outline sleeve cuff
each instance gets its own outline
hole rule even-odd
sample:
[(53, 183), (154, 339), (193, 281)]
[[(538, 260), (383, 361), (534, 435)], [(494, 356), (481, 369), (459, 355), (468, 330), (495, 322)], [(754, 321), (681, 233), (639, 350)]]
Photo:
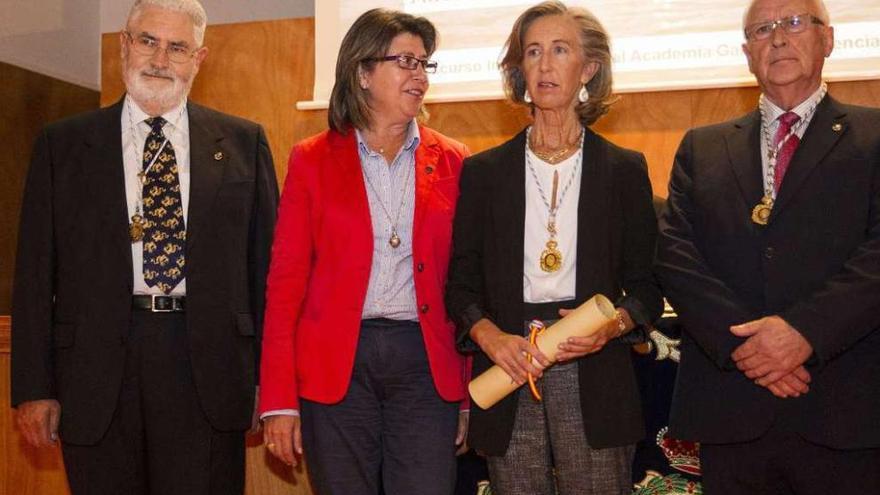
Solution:
[(480, 350), (479, 346), (471, 339), (469, 333), (471, 328), (480, 320), (490, 316), (475, 303), (474, 303), (465, 308), (457, 317), (457, 326), (458, 330), (457, 334), (456, 345), (458, 350), (463, 353), (472, 353)]
[(260, 416), (261, 421), (268, 417), (273, 416), (289, 416), (300, 417), (300, 413), (299, 410), (293, 409), (281, 409), (277, 410), (272, 410), (264, 412)]
[(623, 296), (616, 301), (616, 306), (626, 309), (634, 323), (639, 327), (643, 327), (648, 326), (653, 323), (650, 318), (646, 309), (642, 303), (636, 298), (629, 296)]

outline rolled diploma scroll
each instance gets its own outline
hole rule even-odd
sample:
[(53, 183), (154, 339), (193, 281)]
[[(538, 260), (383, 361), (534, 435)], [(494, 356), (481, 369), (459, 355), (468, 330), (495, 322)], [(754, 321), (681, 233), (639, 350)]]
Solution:
[[(604, 295), (598, 294), (585, 302), (563, 318), (549, 327), (538, 337), (536, 345), (540, 350), (552, 363), (556, 363), (556, 357), (559, 352), (558, 345), (570, 337), (583, 337), (590, 336), (600, 331), (612, 322), (616, 322), (616, 311), (612, 303)], [(472, 380), (469, 385), (469, 392), (474, 402), (483, 409), (487, 409), (520, 387), (500, 366), (496, 365)]]

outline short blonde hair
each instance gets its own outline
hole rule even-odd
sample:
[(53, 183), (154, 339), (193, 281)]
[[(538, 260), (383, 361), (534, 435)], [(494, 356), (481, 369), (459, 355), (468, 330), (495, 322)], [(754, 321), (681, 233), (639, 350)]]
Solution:
[(531, 106), (524, 99), (526, 83), (522, 67), (524, 51), (524, 38), (529, 28), (537, 19), (547, 16), (560, 16), (573, 20), (577, 27), (581, 40), (581, 45), (586, 61), (598, 63), (598, 69), (592, 79), (585, 84), (590, 96), (587, 102), (578, 104), (575, 109), (582, 124), (586, 126), (591, 125), (607, 112), (616, 99), (612, 94), (612, 80), (610, 43), (608, 33), (594, 15), (584, 8), (569, 7), (558, 1), (545, 1), (529, 8), (517, 18), (505, 45), (505, 51), (501, 63), (504, 90), (508, 98), (514, 103)]

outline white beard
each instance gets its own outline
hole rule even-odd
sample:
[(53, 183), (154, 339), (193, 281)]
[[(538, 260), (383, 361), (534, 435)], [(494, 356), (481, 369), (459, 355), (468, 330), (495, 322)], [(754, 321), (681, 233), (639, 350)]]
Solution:
[[(142, 107), (151, 107), (159, 109), (160, 114), (165, 112), (179, 105), (189, 93), (194, 80), (194, 73), (185, 81), (179, 78), (169, 70), (160, 70), (148, 69), (144, 71), (139, 71), (135, 69), (125, 69), (123, 76), (127, 91), (138, 105)], [(170, 85), (166, 85), (163, 89), (157, 90), (149, 86), (145, 80), (146, 76), (142, 72), (151, 73), (171, 78), (174, 82)]]

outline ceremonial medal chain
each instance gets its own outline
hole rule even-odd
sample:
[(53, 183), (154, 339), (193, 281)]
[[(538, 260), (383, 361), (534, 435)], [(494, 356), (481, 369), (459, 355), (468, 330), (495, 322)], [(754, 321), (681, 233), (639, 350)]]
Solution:
[[(146, 183), (146, 176), (170, 140), (166, 136), (158, 150), (154, 155), (147, 167), (143, 167), (143, 157), (138, 155), (136, 143), (140, 141), (140, 135), (133, 119), (133, 112), (129, 100), (126, 98), (126, 108), (128, 115), (129, 125), (131, 136), (130, 145), (134, 159), (134, 163), (144, 168), (137, 173), (137, 181), (139, 188), (137, 186), (135, 212), (130, 218), (129, 233), (130, 241), (134, 243), (142, 241), (145, 228), (145, 220), (142, 214), (143, 196), (143, 188)], [(183, 104), (175, 122), (179, 122), (187, 106)]]
[[(578, 152), (574, 165), (567, 181), (557, 199), (558, 185), (558, 171), (554, 169), (553, 180), (553, 187), (550, 201), (548, 201), (533, 165), (529, 154), (530, 148), (526, 153), (526, 163), (537, 188), (540, 197), (548, 210), (548, 220), (546, 226), (550, 239), (545, 243), (545, 247), (540, 256), (540, 268), (544, 271), (550, 273), (557, 271), (562, 267), (563, 256), (558, 247), (557, 236), (556, 215), (577, 173), (582, 161), (584, 131), (582, 129)], [(526, 141), (528, 145), (531, 127), (527, 131)]]
[(820, 90), (812, 105), (803, 116), (791, 127), (786, 135), (774, 146), (772, 137), (769, 128), (771, 123), (766, 110), (767, 102), (764, 95), (760, 95), (759, 106), (759, 111), (761, 119), (761, 134), (767, 150), (767, 164), (763, 187), (764, 193), (759, 204), (752, 209), (751, 218), (754, 223), (761, 225), (767, 225), (776, 197), (775, 175), (777, 159), (779, 152), (789, 139), (797, 134), (802, 126), (809, 121), (827, 92), (827, 84), (823, 81), (820, 86)]

